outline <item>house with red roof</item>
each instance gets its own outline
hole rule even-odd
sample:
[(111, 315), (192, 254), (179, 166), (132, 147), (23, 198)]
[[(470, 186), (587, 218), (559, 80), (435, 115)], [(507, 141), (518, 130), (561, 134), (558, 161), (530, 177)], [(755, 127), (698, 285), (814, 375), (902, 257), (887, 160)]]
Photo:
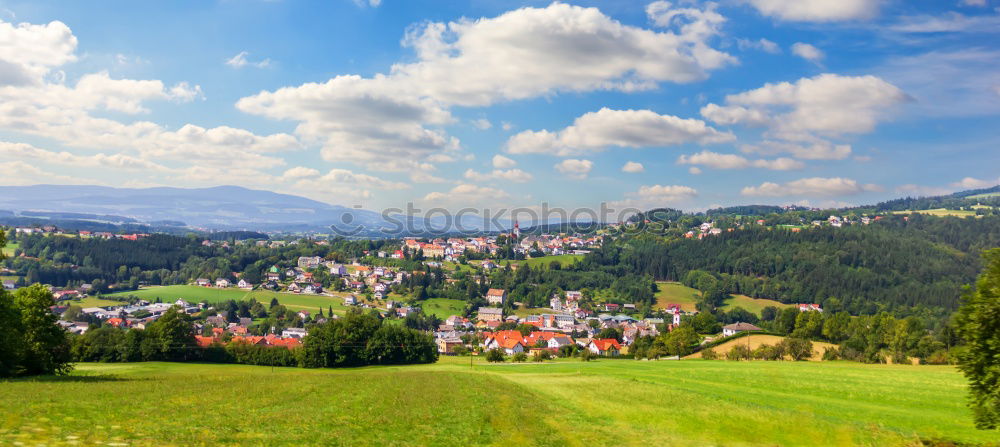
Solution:
[(614, 357), (619, 355), (621, 351), (621, 344), (615, 339), (592, 339), (586, 348), (592, 352), (598, 355)]

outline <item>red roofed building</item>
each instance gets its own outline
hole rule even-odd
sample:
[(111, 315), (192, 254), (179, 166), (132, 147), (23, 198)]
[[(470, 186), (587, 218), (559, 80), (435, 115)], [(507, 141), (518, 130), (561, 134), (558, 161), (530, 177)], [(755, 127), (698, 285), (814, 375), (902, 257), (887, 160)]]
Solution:
[(199, 347), (205, 348), (210, 346), (217, 340), (213, 337), (207, 337), (205, 336), (195, 335), (196, 341)]
[(615, 339), (593, 339), (588, 346), (588, 349), (595, 354), (607, 356), (618, 356), (621, 350), (621, 344)]

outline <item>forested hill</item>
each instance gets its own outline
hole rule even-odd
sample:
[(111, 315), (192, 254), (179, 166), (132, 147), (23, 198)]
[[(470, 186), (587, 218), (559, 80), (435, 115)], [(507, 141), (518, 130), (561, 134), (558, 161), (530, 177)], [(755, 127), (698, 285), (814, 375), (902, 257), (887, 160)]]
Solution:
[(902, 315), (916, 313), (948, 314), (957, 307), (963, 285), (972, 283), (980, 267), (980, 253), (983, 249), (1000, 246), (1000, 216), (965, 218), (911, 215), (889, 216), (871, 225), (807, 228), (797, 232), (776, 228), (754, 226), (701, 239), (642, 234), (622, 239), (591, 255), (587, 261), (607, 265), (623, 264), (636, 273), (652, 275), (655, 279), (684, 281), (691, 271), (702, 270), (716, 275), (721, 292), (776, 299), (785, 303), (816, 302), (831, 310), (843, 309), (855, 314), (871, 314), (883, 309)]

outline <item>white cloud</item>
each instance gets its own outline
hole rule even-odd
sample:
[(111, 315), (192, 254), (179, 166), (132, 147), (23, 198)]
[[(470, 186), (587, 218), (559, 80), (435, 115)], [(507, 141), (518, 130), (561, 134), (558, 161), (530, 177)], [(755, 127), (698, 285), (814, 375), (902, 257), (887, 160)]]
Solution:
[(440, 130), (428, 128), (425, 124), (442, 125), (454, 122), (450, 112), (431, 99), (420, 99), (401, 91), (394, 91), (394, 86), (383, 78), (371, 80), (355, 76), (339, 76), (321, 84), (311, 83), (296, 87), (283, 88), (273, 92), (262, 92), (257, 95), (243, 98), (237, 102), (237, 108), (242, 111), (275, 119), (300, 121), (295, 133), (306, 139), (323, 143), (322, 154), (327, 161), (373, 162), (387, 159), (424, 160), (433, 155), (459, 149), (459, 141)]
[(908, 96), (897, 87), (875, 76), (844, 76), (833, 74), (823, 74), (815, 77), (800, 79), (794, 83), (784, 82), (773, 84), (769, 83), (760, 88), (726, 97), (727, 106), (704, 107), (701, 113), (711, 120), (726, 123), (746, 122), (751, 125), (766, 122), (775, 130), (789, 133), (812, 132), (836, 135), (847, 133), (866, 133), (872, 131), (879, 120), (886, 117), (891, 107), (909, 100)]
[(744, 38), (737, 38), (737, 47), (741, 50), (753, 49), (763, 51), (767, 53), (776, 54), (781, 53), (781, 49), (776, 43), (765, 38), (761, 38), (757, 40), (752, 40)]
[(492, 159), (492, 164), (494, 168), (503, 169), (508, 169), (513, 167), (516, 165), (516, 161), (512, 159), (499, 154), (496, 154)]
[(643, 164), (637, 162), (629, 161), (624, 164), (621, 170), (626, 173), (641, 173), (645, 171)]
[(696, 9), (681, 10), (679, 17), (693, 20), (680, 26), (680, 32), (651, 30), (622, 24), (596, 9), (554, 3), (544, 8), (525, 7), (494, 17), (443, 23), (433, 21), (410, 28), (402, 43), (416, 52), (415, 62), (395, 64), (389, 73), (367, 77), (340, 75), (324, 83), (309, 83), (243, 98), (236, 105), (242, 111), (271, 118), (299, 122), (296, 133), (306, 139), (322, 141), (326, 160), (375, 160), (395, 156), (422, 161), (434, 153), (459, 149), (459, 142), (436, 127), (452, 122), (451, 106), (486, 106), (502, 101), (518, 100), (559, 93), (604, 90), (636, 91), (654, 88), (661, 82), (691, 82), (705, 79), (710, 71), (735, 62), (735, 58), (710, 47), (705, 41), (714, 31), (694, 24), (720, 20), (708, 8), (693, 19)]
[(64, 151), (57, 152), (39, 148), (23, 143), (0, 142), (0, 158), (7, 159), (18, 159), (30, 161), (37, 164), (57, 164), (81, 168), (112, 168), (132, 170), (167, 171), (166, 167), (157, 163), (136, 157), (123, 154), (110, 154), (99, 153), (91, 155), (79, 155)]
[(520, 169), (511, 169), (509, 170), (495, 169), (491, 172), (487, 173), (478, 172), (472, 169), (468, 169), (464, 174), (464, 178), (471, 180), (499, 180), (516, 183), (525, 183), (530, 181), (534, 178), (532, 175)]
[(982, 180), (971, 177), (966, 177), (961, 180), (952, 184), (951, 186), (966, 189), (975, 189), (986, 188), (998, 185), (1000, 185), (1000, 178)]
[(989, 15), (977, 15), (969, 16), (956, 12), (946, 12), (942, 14), (928, 15), (905, 16), (887, 28), (892, 31), (917, 34), (924, 33), (1000, 33), (1000, 15), (995, 14)]
[(424, 196), (423, 200), (430, 205), (437, 206), (467, 206), (474, 205), (478, 207), (497, 204), (498, 202), (510, 199), (510, 196), (504, 191), (496, 188), (486, 187), (463, 183), (458, 185), (446, 192), (431, 192)]
[[(1000, 50), (983, 47), (971, 47), (953, 51), (937, 50), (918, 54), (893, 57), (876, 70), (879, 75), (904, 89), (916, 99), (908, 109), (916, 116), (980, 116), (1000, 113), (1000, 102), (993, 93), (1000, 84)], [(1000, 20), (995, 27), (1000, 30)], [(940, 81), (947, 78), (947, 82)]]
[(696, 166), (693, 166), (688, 169), (688, 170), (690, 174), (695, 175), (699, 175), (703, 172), (700, 168)]
[(478, 119), (472, 120), (472, 125), (476, 128), (480, 130), (487, 130), (492, 128), (492, 123), (488, 120), (484, 118), (480, 118)]
[(793, 170), (802, 169), (805, 165), (800, 161), (784, 157), (772, 160), (750, 160), (739, 155), (731, 154), (724, 154), (707, 151), (703, 151), (698, 153), (690, 155), (681, 155), (676, 162), (679, 164), (698, 165), (718, 169), (736, 169), (761, 168), (775, 170)]
[(643, 210), (660, 207), (671, 206), (688, 200), (697, 196), (699, 191), (691, 187), (679, 185), (657, 185), (642, 186), (635, 192), (626, 193), (624, 200), (609, 203), (611, 206), (621, 208), (635, 208)]
[(545, 153), (561, 156), (570, 156), (600, 151), (611, 146), (636, 148), (640, 147), (665, 146), (694, 142), (702, 144), (730, 142), (736, 139), (732, 134), (721, 132), (706, 125), (704, 121), (693, 119), (684, 119), (669, 115), (661, 115), (649, 110), (614, 110), (603, 108), (596, 112), (589, 112), (577, 118), (571, 126), (559, 131), (524, 131), (510, 138), (505, 146), (509, 153)]
[(585, 179), (591, 170), (592, 170), (593, 164), (590, 160), (567, 159), (553, 166), (557, 171), (571, 178), (578, 179)]
[(345, 169), (332, 169), (320, 177), (312, 176), (303, 177), (292, 185), (292, 189), (302, 194), (314, 197), (336, 198), (342, 196), (354, 198), (369, 198), (373, 196), (372, 189), (383, 190), (402, 190), (411, 188), (405, 183), (386, 180), (366, 174), (358, 174)]
[(792, 53), (809, 61), (815, 63), (821, 62), (825, 56), (824, 52), (818, 48), (807, 43), (798, 42), (792, 45)]
[(501, 128), (505, 131), (509, 131), (513, 129), (515, 127), (512, 123), (505, 121), (504, 120), (501, 124)]
[(299, 179), (303, 178), (316, 177), (320, 175), (320, 171), (312, 168), (300, 167), (294, 167), (285, 171), (282, 177), (288, 179)]
[(359, 7), (369, 7), (376, 8), (381, 5), (382, 0), (351, 0)]
[(31, 164), (20, 161), (10, 161), (8, 162), (0, 162), (0, 171), (5, 174), (0, 177), (0, 185), (9, 186), (21, 186), (43, 184), (105, 184), (100, 180), (84, 178), (79, 176), (70, 176), (52, 173), (38, 168), (35, 164)]
[(270, 59), (266, 58), (262, 60), (254, 62), (247, 59), (249, 53), (246, 51), (242, 51), (231, 58), (225, 60), (225, 64), (237, 69), (247, 66), (259, 68), (268, 68), (271, 64)]
[(765, 155), (774, 155), (786, 153), (800, 159), (815, 160), (841, 160), (850, 156), (852, 152), (851, 146), (842, 144), (837, 145), (821, 139), (808, 139), (805, 141), (795, 142), (767, 140), (755, 145), (741, 145), (740, 150), (745, 153)]
[(860, 184), (852, 179), (838, 177), (832, 178), (813, 177), (796, 180), (782, 184), (767, 182), (755, 187), (749, 186), (742, 189), (741, 194), (745, 196), (771, 196), (775, 197), (790, 196), (838, 196), (859, 194), (865, 192), (882, 190), (879, 186), (872, 184)]
[(44, 25), (21, 23), (17, 25), (0, 20), (0, 86), (10, 85), (17, 86), (41, 84), (43, 78), (51, 69), (76, 60), (75, 51), (78, 41), (68, 26), (57, 20)]
[(871, 18), (877, 15), (882, 0), (746, 0), (764, 15), (787, 21), (824, 22), (858, 20)]

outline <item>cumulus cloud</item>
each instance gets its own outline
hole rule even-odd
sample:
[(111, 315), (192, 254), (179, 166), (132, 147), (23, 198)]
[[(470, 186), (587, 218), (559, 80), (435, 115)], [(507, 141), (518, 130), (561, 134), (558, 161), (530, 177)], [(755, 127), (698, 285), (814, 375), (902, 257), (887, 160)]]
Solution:
[(879, 122), (891, 118), (894, 107), (913, 99), (897, 87), (876, 76), (844, 76), (833, 74), (825, 74), (809, 78), (803, 78), (795, 82), (769, 83), (757, 89), (725, 97), (725, 105), (709, 104), (701, 109), (702, 116), (720, 125), (741, 125), (765, 128), (764, 139), (760, 144), (741, 146), (743, 152), (769, 155), (787, 153), (801, 159), (845, 159), (851, 154), (851, 146), (844, 144), (837, 144), (827, 140), (850, 134), (871, 133)]
[(825, 22), (858, 20), (871, 18), (877, 15), (882, 0), (746, 0), (762, 14), (768, 16), (787, 21), (816, 22)]
[(249, 61), (246, 57), (250, 54), (246, 51), (242, 51), (231, 58), (225, 60), (225, 64), (238, 69), (248, 66), (258, 68), (268, 68), (271, 64), (271, 60), (267, 58), (259, 61)]
[(492, 123), (488, 120), (484, 118), (480, 118), (471, 121), (472, 125), (476, 128), (480, 130), (487, 130), (492, 128)]
[(534, 178), (532, 175), (520, 169), (511, 169), (507, 170), (499, 169), (495, 169), (491, 172), (485, 173), (478, 172), (472, 169), (468, 169), (464, 174), (464, 178), (471, 180), (499, 180), (516, 183), (525, 183), (530, 181)]
[(410, 188), (409, 184), (386, 180), (370, 175), (357, 173), (344, 169), (332, 169), (322, 176), (309, 175), (302, 177), (291, 186), (293, 190), (312, 197), (324, 197), (328, 199), (344, 196), (354, 198), (370, 198), (373, 194), (372, 190), (401, 190)]
[(720, 143), (735, 141), (735, 136), (730, 133), (719, 131), (706, 125), (704, 121), (693, 119), (684, 119), (669, 115), (661, 115), (649, 110), (614, 110), (603, 107), (600, 111), (587, 113), (577, 118), (571, 126), (558, 131), (524, 131), (510, 138), (506, 145), (506, 150), (511, 153), (545, 153), (560, 156), (569, 156), (602, 151), (608, 147), (629, 147), (633, 148), (675, 145), (692, 142), (701, 144)]
[(472, 205), (481, 206), (489, 206), (498, 204), (511, 198), (509, 194), (500, 189), (464, 183), (458, 185), (446, 192), (433, 192), (426, 194), (422, 200), (431, 206), (468, 206)]
[(610, 206), (621, 208), (634, 208), (642, 210), (673, 205), (692, 199), (698, 195), (698, 191), (692, 187), (679, 185), (645, 185), (640, 187), (637, 191), (626, 193), (624, 200), (611, 202)]
[(844, 76), (833, 74), (823, 74), (815, 77), (800, 79), (794, 83), (784, 82), (773, 84), (769, 83), (760, 88), (726, 97), (727, 106), (704, 107), (701, 112), (710, 120), (725, 123), (747, 122), (753, 124), (766, 123), (776, 130), (789, 133), (810, 132), (837, 135), (847, 133), (866, 133), (872, 131), (878, 121), (885, 118), (891, 107), (909, 100), (908, 96), (897, 87), (875, 76)]
[(737, 47), (741, 50), (753, 49), (763, 51), (767, 53), (774, 54), (781, 53), (781, 49), (776, 43), (765, 38), (761, 38), (757, 40), (752, 40), (744, 38), (737, 38)]
[(499, 154), (496, 154), (492, 159), (492, 164), (494, 168), (502, 169), (506, 169), (514, 167), (516, 165), (516, 161), (512, 159)]
[(839, 177), (831, 178), (814, 177), (796, 180), (782, 184), (770, 182), (765, 182), (758, 186), (749, 186), (742, 189), (741, 194), (745, 196), (770, 196), (774, 197), (793, 196), (836, 196), (853, 195), (873, 191), (880, 191), (881, 189), (878, 185), (870, 184), (861, 184), (852, 179)]
[(133, 170), (168, 171), (166, 167), (157, 163), (136, 157), (123, 154), (109, 154), (99, 153), (91, 155), (80, 155), (65, 151), (53, 151), (43, 149), (24, 143), (0, 142), (0, 158), (7, 159), (18, 159), (30, 161), (39, 164), (57, 164), (75, 167), (99, 168), (106, 167)]
[[(718, 23), (717, 13), (688, 8), (673, 15), (683, 23), (667, 19), (667, 30), (660, 31), (622, 24), (596, 9), (554, 3), (544, 8), (524, 7), (494, 17), (450, 22), (428, 22), (410, 28), (402, 43), (416, 52), (416, 61), (395, 64), (389, 73), (370, 77), (338, 76), (324, 83), (311, 83), (261, 93), (241, 99), (236, 106), (244, 112), (276, 119), (300, 122), (295, 132), (303, 138), (321, 141), (326, 160), (374, 160), (394, 156), (422, 160), (437, 152), (457, 150), (461, 143), (436, 127), (451, 123), (450, 106), (486, 106), (502, 101), (519, 100), (558, 93), (603, 90), (635, 91), (653, 88), (662, 82), (686, 83), (705, 79), (710, 71), (735, 62), (733, 57), (710, 47), (707, 42)], [(658, 24), (669, 12), (659, 8), (654, 15)]]
[(789, 154), (798, 159), (817, 160), (841, 160), (850, 156), (852, 152), (851, 146), (844, 144), (834, 144), (824, 140), (814, 138), (797, 142), (766, 140), (756, 145), (741, 145), (740, 150), (745, 153), (767, 155)]
[(78, 42), (69, 27), (60, 21), (53, 21), (44, 25), (21, 23), (16, 25), (0, 20), (0, 86), (7, 85), (23, 86), (21, 85), (41, 84), (43, 78), (51, 69), (76, 60), (75, 50)]
[(998, 185), (1000, 185), (1000, 178), (983, 180), (971, 177), (966, 177), (961, 180), (952, 184), (953, 187), (968, 189), (975, 189), (986, 188)]
[(0, 178), (0, 185), (9, 186), (21, 186), (43, 184), (106, 184), (98, 179), (90, 179), (75, 175), (71, 176), (63, 175), (43, 170), (32, 163), (27, 163), (23, 161), (11, 161), (7, 162), (0, 162), (0, 172), (4, 173)]
[(593, 163), (589, 160), (571, 159), (567, 159), (557, 163), (554, 167), (557, 171), (571, 178), (578, 179), (585, 179), (592, 169)]
[(825, 55), (823, 51), (812, 45), (807, 43), (797, 42), (791, 46), (792, 53), (809, 61), (818, 64), (824, 59)]
[(459, 149), (459, 141), (440, 130), (428, 128), (425, 124), (442, 125), (454, 122), (450, 112), (438, 103), (429, 99), (422, 99), (394, 90), (393, 86), (383, 78), (381, 82), (365, 79), (358, 76), (339, 76), (321, 84), (311, 83), (243, 98), (237, 102), (237, 108), (242, 111), (275, 119), (300, 121), (295, 133), (310, 141), (321, 142), (323, 158), (330, 161), (371, 161), (389, 159), (423, 160), (442, 151), (455, 151)]
[(716, 169), (736, 169), (759, 168), (774, 170), (793, 170), (802, 169), (805, 165), (800, 161), (784, 157), (771, 160), (760, 159), (756, 160), (751, 160), (739, 155), (733, 154), (724, 154), (707, 151), (703, 151), (698, 153), (690, 155), (682, 155), (677, 159), (677, 164), (698, 165)]
[(637, 162), (629, 161), (621, 168), (622, 172), (629, 173), (641, 173), (645, 171), (643, 164)]
[(946, 12), (942, 14), (906, 16), (902, 17), (895, 23), (887, 27), (891, 31), (914, 34), (931, 33), (1000, 33), (1000, 15), (995, 14), (989, 15), (976, 15), (970, 16), (955, 12)]
[(187, 102), (204, 97), (200, 86), (179, 82), (170, 87), (160, 80), (115, 79), (106, 71), (82, 74), (74, 83), (67, 82), (64, 73), (58, 70), (62, 65), (75, 60), (76, 38), (65, 24), (54, 22), (44, 25), (19, 24), (15, 26), (0, 21), (0, 83), (14, 75), (12, 69), (29, 77), (18, 83), (7, 82), (0, 87), (0, 129), (50, 139), (72, 148), (100, 148), (109, 163), (137, 164), (139, 159), (149, 163), (171, 160), (182, 162), (223, 163), (233, 167), (281, 166), (284, 162), (280, 159), (262, 154), (302, 148), (297, 139), (287, 134), (260, 136), (246, 130), (222, 126), (208, 129), (188, 124), (172, 130), (153, 122), (138, 120), (126, 122), (100, 115), (105, 112), (139, 115), (149, 112), (149, 103), (153, 101)]

